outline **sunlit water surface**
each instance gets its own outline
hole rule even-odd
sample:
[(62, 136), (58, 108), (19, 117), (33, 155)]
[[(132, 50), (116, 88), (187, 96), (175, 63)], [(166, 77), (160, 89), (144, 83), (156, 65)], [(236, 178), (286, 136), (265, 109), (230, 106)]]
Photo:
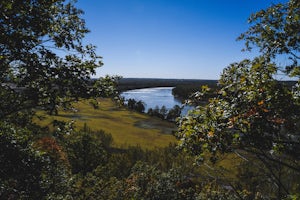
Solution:
[[(131, 99), (135, 99), (137, 101), (141, 101), (145, 103), (145, 112), (147, 112), (149, 108), (155, 108), (157, 105), (160, 109), (164, 105), (168, 110), (172, 108), (176, 105), (182, 106), (182, 103), (177, 99), (173, 96), (172, 91), (173, 87), (156, 87), (154, 88), (149, 88), (139, 89), (129, 90), (122, 93), (121, 96), (125, 98), (125, 100)], [(185, 106), (182, 112), (182, 114), (186, 114), (189, 109), (191, 109), (191, 107)]]

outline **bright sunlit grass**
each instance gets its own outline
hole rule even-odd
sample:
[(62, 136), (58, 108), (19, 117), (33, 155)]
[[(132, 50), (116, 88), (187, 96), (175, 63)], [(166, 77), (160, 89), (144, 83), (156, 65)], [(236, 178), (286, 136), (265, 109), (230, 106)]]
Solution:
[(138, 145), (145, 149), (153, 149), (156, 147), (164, 147), (176, 141), (175, 137), (171, 134), (173, 130), (177, 130), (174, 124), (142, 114), (130, 111), (126, 109), (117, 107), (110, 99), (99, 99), (100, 104), (99, 109), (95, 109), (90, 105), (88, 100), (82, 100), (74, 104), (74, 107), (79, 111), (75, 112), (70, 112), (60, 111), (58, 116), (50, 116), (43, 113), (38, 113), (46, 118), (42, 120), (36, 120), (36, 122), (43, 126), (49, 126), (51, 129), (51, 122), (55, 119), (65, 121), (69, 121), (74, 120), (75, 122), (76, 129), (82, 129), (85, 123), (93, 130), (103, 130), (107, 133), (111, 134), (113, 138), (115, 147), (120, 147), (125, 148), (129, 146), (134, 146)]

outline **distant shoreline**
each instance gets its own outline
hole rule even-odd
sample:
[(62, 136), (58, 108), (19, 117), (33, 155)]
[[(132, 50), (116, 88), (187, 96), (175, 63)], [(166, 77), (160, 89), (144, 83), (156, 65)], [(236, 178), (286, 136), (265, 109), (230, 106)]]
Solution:
[(174, 79), (154, 78), (123, 78), (119, 80), (118, 90), (120, 91), (124, 91), (134, 89), (138, 89), (156, 87), (175, 87), (179, 85), (204, 85), (202, 84), (211, 85), (216, 85), (218, 81), (216, 80), (195, 79)]
[[(138, 89), (156, 87), (171, 87), (184, 86), (199, 85), (199, 86), (203, 85), (207, 85), (210, 87), (216, 87), (218, 83), (218, 80), (204, 79), (187, 79), (157, 78), (123, 78), (119, 80), (118, 89), (117, 87), (118, 91), (122, 92), (127, 90)], [(295, 85), (298, 81), (288, 80), (280, 80), (279, 82), (285, 83), (287, 86), (291, 86)]]

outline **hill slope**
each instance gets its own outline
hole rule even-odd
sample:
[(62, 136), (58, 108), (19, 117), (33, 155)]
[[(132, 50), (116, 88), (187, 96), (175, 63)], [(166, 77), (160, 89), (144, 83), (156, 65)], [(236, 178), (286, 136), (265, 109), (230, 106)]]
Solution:
[(55, 119), (65, 121), (69, 121), (74, 120), (76, 128), (79, 129), (83, 127), (85, 122), (92, 130), (103, 130), (107, 133), (111, 134), (114, 140), (114, 146), (125, 148), (129, 146), (134, 146), (138, 145), (145, 149), (152, 149), (156, 147), (164, 147), (170, 145), (168, 144), (177, 141), (171, 132), (176, 130), (176, 126), (172, 123), (167, 122), (162, 120), (128, 110), (117, 106), (109, 99), (99, 99), (100, 104), (99, 109), (95, 109), (90, 105), (88, 100), (82, 100), (73, 105), (79, 111), (75, 112), (68, 112), (60, 111), (57, 116), (49, 116), (44, 113), (38, 113), (46, 118), (42, 120), (36, 120), (36, 122), (42, 125), (51, 127), (51, 122)]

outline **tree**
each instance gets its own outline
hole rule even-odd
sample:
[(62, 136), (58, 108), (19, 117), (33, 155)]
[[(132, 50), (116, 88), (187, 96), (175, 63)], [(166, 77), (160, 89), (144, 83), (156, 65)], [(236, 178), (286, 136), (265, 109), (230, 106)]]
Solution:
[(147, 112), (148, 115), (153, 116), (154, 116), (154, 113), (152, 108), (149, 108)]
[[(106, 164), (108, 157), (107, 149), (110, 144), (112, 139), (110, 135), (106, 135), (103, 131), (93, 132), (89, 130), (83, 130), (77, 133), (74, 133), (67, 137), (66, 143), (66, 147), (69, 161), (71, 165), (72, 171), (75, 174), (80, 173), (85, 175), (89, 172), (93, 171), (95, 169), (100, 165)], [(103, 143), (108, 139), (108, 144)]]
[(132, 172), (129, 177), (125, 181), (125, 189), (123, 193), (126, 199), (143, 199), (147, 200), (162, 199), (168, 200), (182, 199), (195, 199), (196, 193), (194, 186), (196, 185), (186, 176), (184, 176), (180, 168), (175, 168), (169, 169), (166, 173), (160, 170), (153, 166), (148, 165), (140, 161), (138, 161), (132, 168)]
[(135, 110), (142, 113), (143, 112), (145, 111), (145, 107), (143, 102), (140, 100), (141, 101), (137, 101), (135, 106)]
[(56, 194), (51, 197), (58, 196), (63, 197), (67, 191), (69, 176), (70, 175), (67, 167), (66, 167), (62, 152), (54, 139), (44, 138), (34, 144), (32, 137), (32, 130), (17, 127), (10, 124), (2, 123), (0, 125), (0, 167), (1, 165), (0, 174), (0, 199), (42, 199), (52, 194)]
[(132, 98), (128, 99), (127, 103), (127, 107), (131, 110), (133, 110), (134, 109), (136, 104), (136, 100), (134, 99), (130, 99)]
[(179, 116), (180, 118), (181, 113), (181, 109), (182, 110), (180, 106), (179, 105), (175, 105), (172, 109), (170, 109), (166, 117), (166, 119), (170, 121), (175, 121)]
[(144, 102), (140, 100), (141, 101), (136, 101), (135, 99), (131, 99), (131, 98), (127, 100), (127, 106), (130, 110), (134, 110), (138, 112), (142, 112), (141, 113), (145, 111), (145, 107), (144, 103), (145, 104)]
[(253, 25), (244, 33), (240, 35), (239, 40), (246, 40), (246, 50), (250, 50), (254, 47), (258, 48), (262, 54), (270, 59), (275, 59), (281, 55), (285, 55), (291, 61), (279, 64), (283, 66), (277, 66), (291, 76), (296, 76), (299, 78), (300, 74), (300, 70), (299, 61), (300, 57), (299, 53), (300, 49), (300, 37), (299, 33), (300, 25), (300, 4), (299, 0), (290, 0), (289, 2), (273, 5), (266, 9), (255, 13), (249, 18), (249, 23)]
[(159, 118), (165, 119), (168, 111), (166, 107), (166, 105), (165, 107), (164, 105), (160, 108), (159, 113), (161, 117)]
[(95, 54), (95, 46), (89, 45), (84, 46), (82, 40), (89, 31), (86, 27), (84, 20), (80, 17), (83, 13), (83, 11), (75, 7), (75, 1), (58, 0), (52, 1), (42, 0), (38, 1), (32, 0), (21, 1), (17, 0), (8, 1), (0, 0), (0, 39), (0, 93), (1, 97), (0, 101), (0, 120), (12, 118), (13, 120), (19, 113), (37, 107), (46, 110), (50, 113), (54, 114), (60, 106), (67, 107), (70, 101), (78, 100), (81, 97), (85, 97), (98, 96), (104, 93), (103, 88), (97, 88), (92, 87), (91, 75), (95, 73), (95, 69), (102, 65), (101, 57)]
[[(299, 1), (291, 1), (285, 4), (274, 5), (253, 15), (249, 20), (256, 23), (239, 38), (246, 39), (246, 48), (251, 44), (257, 45), (262, 55), (252, 60), (245, 60), (232, 64), (223, 70), (219, 83), (220, 89), (217, 97), (209, 99), (209, 103), (205, 106), (198, 106), (190, 113), (179, 121), (178, 137), (180, 138), (180, 146), (196, 156), (201, 163), (208, 157), (214, 163), (222, 153), (234, 152), (245, 159), (254, 157), (258, 165), (252, 165), (267, 171), (270, 187), (275, 188), (270, 196), (276, 194), (277, 198), (282, 198), (287, 195), (295, 193), (299, 189), (296, 185), (300, 183), (292, 177), (300, 177), (300, 134), (300, 121), (299, 86), (295, 85), (291, 87), (273, 78), (280, 68), (274, 61), (277, 55), (285, 53), (291, 56), (293, 63), (287, 66), (287, 75), (297, 75), (299, 46), (299, 36), (298, 32), (299, 22)], [(198, 102), (205, 94), (208, 90), (203, 88), (202, 92), (197, 92)]]
[[(104, 77), (97, 81), (91, 80), (91, 75), (95, 74), (95, 69), (102, 65), (101, 57), (96, 54), (94, 45), (83, 45), (83, 37), (89, 32), (82, 17), (83, 11), (75, 7), (76, 0), (12, 0), (8, 1), (0, 0), (0, 126), (1, 148), (0, 195), (1, 199), (52, 199), (57, 198), (64, 199), (68, 185), (70, 172), (59, 138), (52, 133), (33, 124), (32, 119), (36, 109), (42, 109), (52, 114), (57, 113), (59, 107), (70, 108), (70, 102), (83, 98), (102, 96), (107, 96), (114, 93), (117, 77)], [(57, 136), (65, 133), (62, 131), (57, 131)]]

